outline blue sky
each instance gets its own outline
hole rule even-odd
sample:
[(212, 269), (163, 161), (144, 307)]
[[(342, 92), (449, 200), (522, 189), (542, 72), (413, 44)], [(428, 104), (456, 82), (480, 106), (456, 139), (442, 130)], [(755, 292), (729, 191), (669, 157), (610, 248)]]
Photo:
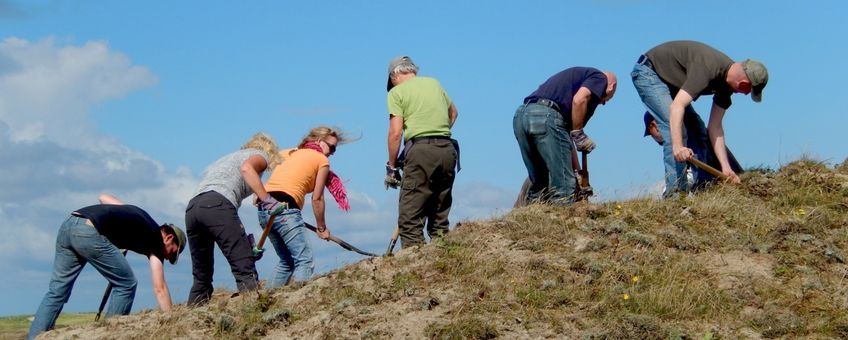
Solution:
[[(398, 55), (410, 55), (421, 68), (420, 75), (438, 77), (455, 102), (460, 114), (453, 133), (462, 145), (462, 171), (457, 178), (452, 222), (491, 217), (507, 212), (526, 173), (511, 130), (511, 118), (522, 99), (549, 76), (570, 66), (591, 66), (617, 73), (620, 83), (615, 99), (599, 108), (585, 130), (599, 146), (590, 156), (590, 172), (598, 201), (656, 194), (662, 175), (660, 148), (642, 134), (642, 106), (628, 76), (637, 56), (661, 42), (679, 39), (699, 40), (720, 49), (734, 59), (755, 58), (767, 64), (771, 78), (760, 105), (738, 94), (725, 119), (727, 142), (743, 165), (776, 167), (804, 155), (838, 164), (847, 158), (842, 130), (848, 123), (848, 113), (839, 99), (848, 73), (844, 43), (846, 5), (840, 2), (746, 1), (583, 1), (430, 1), (418, 3), (389, 1), (251, 2), (170, 2), (16, 1), (0, 0), (0, 233), (8, 236), (0, 241), (0, 315), (33, 313), (47, 287), (57, 229), (70, 211), (96, 202), (97, 193), (110, 192), (149, 211), (156, 220), (183, 223), (183, 212), (204, 167), (219, 157), (238, 148), (251, 134), (261, 130), (274, 136), (281, 145), (294, 145), (310, 127), (321, 124), (340, 126), (361, 140), (339, 148), (331, 165), (347, 182), (354, 210), (347, 214), (328, 208), (328, 225), (335, 234), (369, 251), (383, 252), (395, 222), (397, 192), (382, 189), (387, 119), (384, 87), (388, 60)], [(90, 268), (82, 273), (65, 311), (95, 311), (106, 281)], [(361, 258), (315, 238), (317, 269), (324, 272)], [(191, 280), (188, 250), (178, 265), (165, 268), (175, 301), (184, 303)], [(140, 284), (134, 310), (155, 307), (144, 257), (129, 255)], [(215, 286), (232, 288), (234, 283), (224, 260), (217, 257)], [(239, 211), (248, 231), (259, 233), (254, 207), (248, 205)], [(267, 278), (277, 258), (271, 254), (258, 263), (261, 278)], [(694, 105), (706, 120), (710, 99), (703, 98)]]

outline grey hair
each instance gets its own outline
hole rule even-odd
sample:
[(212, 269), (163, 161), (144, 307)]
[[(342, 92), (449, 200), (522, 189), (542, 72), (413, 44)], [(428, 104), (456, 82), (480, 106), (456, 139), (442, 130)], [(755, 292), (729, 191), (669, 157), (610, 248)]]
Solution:
[(404, 63), (401, 63), (393, 69), (391, 74), (394, 75), (398, 74), (417, 73), (419, 69), (417, 66), (412, 63), (406, 62), (402, 62)]

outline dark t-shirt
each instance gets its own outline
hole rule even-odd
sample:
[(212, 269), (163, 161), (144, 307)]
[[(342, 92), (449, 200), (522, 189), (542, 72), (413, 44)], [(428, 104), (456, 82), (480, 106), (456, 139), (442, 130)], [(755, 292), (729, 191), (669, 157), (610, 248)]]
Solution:
[(720, 107), (727, 109), (732, 103), (730, 98), (733, 92), (726, 81), (727, 73), (733, 62), (727, 55), (705, 44), (694, 41), (670, 41), (654, 47), (645, 54), (651, 62), (656, 73), (670, 88), (672, 96), (676, 96), (677, 92), (682, 89), (692, 96), (695, 101), (702, 95), (714, 95), (713, 102)]
[(146, 256), (155, 255), (164, 262), (164, 247), (159, 225), (144, 210), (132, 205), (97, 204), (76, 210), (74, 214), (89, 219), (100, 234), (104, 236), (119, 249), (127, 249)]
[(562, 71), (552, 76), (539, 86), (540, 87), (529, 96), (525, 98), (525, 102), (536, 99), (548, 99), (558, 104), (565, 121), (571, 123), (571, 118), (572, 104), (574, 94), (582, 87), (589, 89), (592, 95), (587, 106), (586, 123), (590, 119), (605, 92), (607, 85), (607, 78), (600, 70), (589, 67), (573, 67)]

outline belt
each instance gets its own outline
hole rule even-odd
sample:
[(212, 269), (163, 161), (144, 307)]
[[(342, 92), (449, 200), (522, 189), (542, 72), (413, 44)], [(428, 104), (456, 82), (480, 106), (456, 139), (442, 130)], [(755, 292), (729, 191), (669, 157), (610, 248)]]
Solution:
[(446, 136), (424, 136), (420, 137), (414, 137), (409, 140), (414, 144), (425, 143), (431, 144), (434, 143), (438, 141), (450, 141), (452, 137)]
[(640, 56), (637, 61), (637, 65), (644, 65), (652, 69), (653, 69), (653, 65), (649, 58), (645, 55), (640, 55)]
[(419, 137), (414, 137), (408, 140), (404, 145), (403, 149), (396, 159), (397, 166), (402, 167), (413, 145), (422, 143), (429, 144), (435, 143), (441, 141), (450, 141), (456, 152), (456, 168), (458, 173), (461, 169), (460, 158), (460, 150), (458, 141), (448, 136), (423, 136)]
[(94, 227), (94, 226), (91, 220), (83, 216), (78, 214), (77, 212), (73, 212), (71, 215), (78, 218), (82, 219), (85, 221), (84, 223), (89, 226)]
[(279, 202), (285, 205), (285, 209), (290, 209), (290, 207), (294, 207), (296, 209), (301, 209), (297, 204), (296, 200), (290, 195), (282, 191), (269, 191), (268, 194)]
[(555, 110), (556, 111), (561, 113), (561, 111), (559, 105), (555, 102), (548, 99), (540, 98), (536, 98), (525, 101), (525, 104), (537, 104), (541, 105), (546, 106)]

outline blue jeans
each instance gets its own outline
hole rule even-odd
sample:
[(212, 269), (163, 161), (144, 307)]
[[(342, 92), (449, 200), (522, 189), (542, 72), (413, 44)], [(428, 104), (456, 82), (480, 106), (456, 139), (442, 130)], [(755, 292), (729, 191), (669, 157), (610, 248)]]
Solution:
[[(676, 161), (673, 156), (670, 129), (670, 106), (673, 100), (669, 88), (659, 77), (654, 70), (643, 64), (636, 64), (631, 74), (632, 80), (637, 92), (645, 106), (656, 121), (659, 130), (664, 140), (663, 147), (663, 159), (665, 167), (665, 180), (666, 190), (663, 197), (671, 197), (680, 192), (688, 192), (690, 188), (686, 180), (686, 173), (687, 163)], [(682, 132), (683, 144), (692, 149), (695, 156), (698, 160), (706, 161), (709, 144), (707, 133), (704, 124), (691, 105), (685, 107), (684, 121), (688, 123)], [(703, 178), (705, 173), (696, 169), (693, 173), (695, 177), (695, 182), (699, 182), (699, 177)], [(689, 141), (687, 135), (697, 130), (697, 136), (692, 136), (693, 140)]]
[(136, 290), (137, 282), (127, 261), (118, 248), (92, 226), (85, 224), (87, 220), (76, 216), (71, 216), (60, 227), (55, 246), (55, 252), (54, 268), (48, 291), (45, 295), (36, 313), (28, 335), (30, 339), (45, 331), (52, 329), (64, 305), (69, 299), (73, 285), (86, 263), (91, 263), (113, 286), (105, 316), (120, 315), (126, 315), (130, 313)]
[(546, 106), (537, 104), (523, 104), (517, 108), (513, 121), (513, 128), (531, 184), (526, 197), (529, 202), (542, 200), (553, 203), (564, 204), (573, 202), (577, 183), (572, 166), (572, 143), (569, 133), (566, 129), (562, 114)]
[[(270, 282), (270, 287), (277, 287), (286, 285), (291, 278), (295, 282), (303, 282), (309, 280), (314, 273), (313, 254), (312, 249), (307, 237), (309, 231), (305, 226), (300, 209), (286, 209), (279, 215), (275, 219), (268, 237), (274, 248), (280, 260), (276, 267)], [(260, 210), (258, 214), (260, 225), (265, 226), (270, 216), (268, 211)]]

